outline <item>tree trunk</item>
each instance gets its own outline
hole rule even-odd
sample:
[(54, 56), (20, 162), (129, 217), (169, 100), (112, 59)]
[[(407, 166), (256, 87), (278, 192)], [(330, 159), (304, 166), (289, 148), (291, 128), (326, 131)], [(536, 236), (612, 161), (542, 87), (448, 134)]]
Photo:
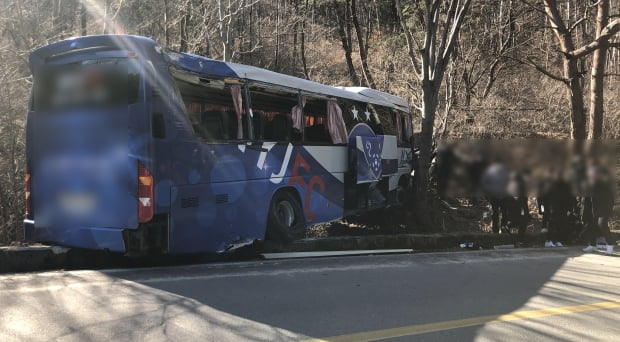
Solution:
[(305, 35), (306, 25), (308, 10), (308, 0), (306, 0), (304, 11), (304, 15), (302, 23), (302, 28), (300, 36), (300, 51), (302, 64), (303, 68), (304, 76), (307, 79), (309, 79), (309, 75), (307, 65), (305, 50)]
[(107, 20), (108, 20), (107, 16), (108, 4), (108, 0), (104, 0), (103, 3), (103, 17), (102, 30), (102, 34), (107, 34)]
[(228, 62), (232, 60), (233, 51), (231, 39), (232, 37), (231, 30), (232, 14), (232, 10), (230, 6), (226, 6), (224, 0), (218, 0), (219, 29), (219, 35), (222, 45), (223, 51), (222, 56), (223, 62)]
[(570, 107), (571, 129), (571, 138), (581, 140), (586, 138), (586, 120), (583, 95), (583, 89), (581, 77), (578, 71), (578, 60), (574, 58), (566, 58), (564, 61), (564, 75), (568, 82), (568, 94), (570, 98), (570, 102), (571, 108)]
[(367, 86), (371, 88), (376, 89), (376, 85), (373, 78), (368, 66), (367, 60), (368, 44), (368, 39), (364, 43), (364, 38), (361, 29), (357, 12), (357, 0), (351, 0), (350, 8), (352, 20), (356, 33), (359, 49), (360, 57), (362, 65), (362, 70)]
[(353, 84), (357, 86), (360, 82), (355, 70), (352, 59), (351, 33), (351, 29), (350, 22), (348, 14), (347, 6), (345, 6), (344, 13), (336, 0), (333, 0), (333, 5), (336, 13), (336, 17), (338, 24), (338, 30), (344, 52), (350, 78)]
[(297, 65), (297, 54), (298, 46), (299, 26), (299, 22), (296, 21), (293, 26), (293, 49), (292, 60), (292, 64), (295, 68)]
[[(419, 168), (416, 177), (418, 179), (416, 193), (416, 201), (420, 210), (428, 212), (427, 202), (428, 200), (428, 172), (430, 165), (432, 150), (434, 125), (436, 110), (436, 91), (433, 82), (429, 80), (422, 81), (423, 99), (422, 110), (423, 116), (421, 124), (421, 130), (419, 138), (419, 148), (420, 152), (419, 159)], [(418, 213), (417, 218), (424, 217), (424, 213)]]
[(163, 0), (164, 8), (164, 27), (165, 43), (166, 47), (170, 47), (170, 37), (168, 24), (169, 16), (169, 5), (168, 0)]
[[(604, 78), (606, 61), (608, 46), (605, 42), (600, 48), (594, 51), (592, 61), (591, 84), (590, 94), (589, 123), (589, 133), (588, 138), (593, 139), (599, 139), (602, 137), (604, 109)], [(610, 6), (608, 0), (599, 0), (597, 7), (596, 30), (596, 37), (600, 36), (604, 27), (607, 25), (609, 16)]]
[[(429, 206), (428, 172), (430, 167), (433, 143), (434, 124), (437, 106), (438, 93), (442, 83), (446, 66), (454, 51), (457, 38), (465, 16), (468, 11), (471, 1), (450, 0), (445, 8), (442, 0), (427, 1), (424, 16), (420, 21), (424, 28), (425, 37), (422, 49), (414, 47), (419, 46), (408, 27), (404, 17), (400, 0), (395, 0), (395, 4), (401, 24), (407, 40), (408, 50), (412, 65), (418, 79), (421, 83), (423, 92), (421, 133), (419, 139), (420, 154), (416, 178), (416, 188), (415, 213), (422, 225), (427, 226), (432, 223), (432, 212)], [(420, 66), (418, 59), (422, 61)]]
[(188, 52), (188, 33), (187, 35), (189, 16), (189, 10), (190, 9), (186, 8), (184, 10), (185, 12), (182, 17), (180, 23), (180, 49), (179, 47), (180, 52)]
[(279, 60), (280, 38), (280, 0), (276, 0), (277, 4), (276, 8), (276, 12), (275, 43), (275, 58), (274, 65), (276, 70), (278, 70)]
[(578, 59), (570, 54), (575, 49), (570, 30), (567, 27), (563, 21), (557, 5), (556, 0), (544, 0), (545, 11), (550, 20), (551, 26), (560, 46), (561, 51), (564, 55), (563, 62), (563, 76), (568, 87), (567, 90), (570, 100), (571, 137), (574, 139), (586, 139), (586, 123), (581, 76), (578, 69)]
[(482, 98), (485, 99), (487, 98), (495, 81), (497, 80), (497, 76), (496, 72), (500, 59), (496, 58), (491, 65), (489, 69), (487, 82), (485, 86), (482, 94)]
[(86, 7), (84, 3), (87, 0), (82, 0), (80, 3), (80, 30), (81, 28), (80, 35), (82, 36), (86, 36), (87, 34), (87, 12)]

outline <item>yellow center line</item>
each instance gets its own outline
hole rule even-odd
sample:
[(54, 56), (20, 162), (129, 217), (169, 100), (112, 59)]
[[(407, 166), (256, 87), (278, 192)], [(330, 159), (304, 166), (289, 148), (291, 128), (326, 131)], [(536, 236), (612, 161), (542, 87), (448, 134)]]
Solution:
[(321, 339), (311, 339), (303, 342), (366, 342), (408, 336), (474, 326), (538, 318), (552, 316), (607, 309), (620, 308), (620, 301), (610, 301), (590, 304), (526, 311), (520, 311), (508, 314), (483, 316), (425, 324), (413, 325), (395, 328), (378, 330), (323, 338)]

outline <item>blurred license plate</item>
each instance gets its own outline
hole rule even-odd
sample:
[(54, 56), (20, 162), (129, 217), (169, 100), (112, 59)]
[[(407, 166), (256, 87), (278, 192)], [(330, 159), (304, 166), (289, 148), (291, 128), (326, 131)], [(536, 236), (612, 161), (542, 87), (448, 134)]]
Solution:
[(61, 193), (59, 196), (60, 205), (63, 210), (69, 213), (76, 214), (86, 214), (90, 213), (94, 209), (96, 201), (96, 196), (90, 193)]

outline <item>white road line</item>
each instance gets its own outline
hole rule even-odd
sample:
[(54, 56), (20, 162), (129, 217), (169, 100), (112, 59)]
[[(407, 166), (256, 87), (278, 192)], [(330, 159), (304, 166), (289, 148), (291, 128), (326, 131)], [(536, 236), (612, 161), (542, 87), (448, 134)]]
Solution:
[(359, 250), (337, 251), (328, 251), (306, 252), (277, 253), (264, 253), (260, 255), (266, 259), (286, 259), (305, 258), (318, 257), (341, 256), (371, 255), (390, 254), (397, 254), (412, 253), (414, 249), (382, 249), (378, 250)]

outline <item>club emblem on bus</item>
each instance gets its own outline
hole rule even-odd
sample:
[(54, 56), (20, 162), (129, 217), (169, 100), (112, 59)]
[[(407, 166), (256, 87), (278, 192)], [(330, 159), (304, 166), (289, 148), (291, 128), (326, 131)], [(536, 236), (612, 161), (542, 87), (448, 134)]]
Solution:
[(369, 139), (364, 141), (364, 154), (366, 158), (368, 164), (374, 176), (377, 178), (381, 172), (381, 155), (382, 145), (380, 141), (374, 140)]

